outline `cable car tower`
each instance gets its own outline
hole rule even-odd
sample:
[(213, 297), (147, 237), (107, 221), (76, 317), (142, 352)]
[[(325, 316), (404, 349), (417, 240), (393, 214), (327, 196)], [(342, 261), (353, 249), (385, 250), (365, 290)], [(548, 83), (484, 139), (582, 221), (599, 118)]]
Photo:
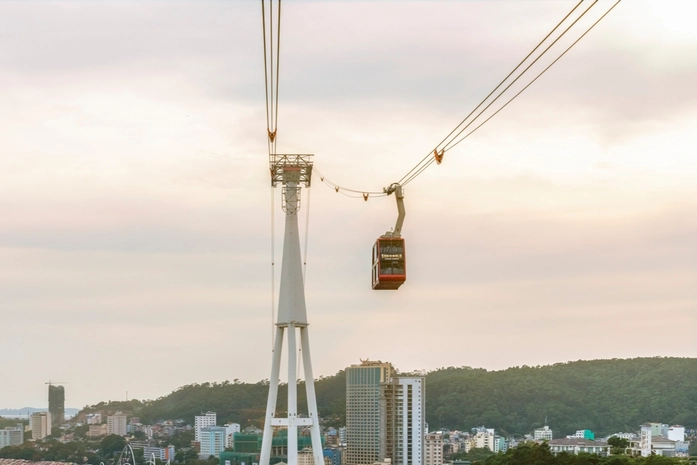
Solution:
[[(269, 465), (274, 426), (285, 426), (288, 430), (288, 465), (297, 465), (298, 455), (297, 445), (298, 427), (311, 426), (311, 438), (314, 461), (315, 465), (324, 465), (317, 410), (317, 406), (311, 362), (301, 257), (297, 214), (300, 208), (300, 196), (302, 185), (309, 188), (311, 183), (312, 167), (312, 155), (292, 155), (272, 154), (270, 158), (271, 184), (275, 188), (280, 182), (283, 186), (282, 199), (282, 208), (285, 213), (285, 232), (283, 249), (278, 310), (274, 343), (272, 365), (260, 460), (260, 465)], [(276, 408), (284, 333), (287, 338), (288, 366), (288, 387), (287, 418), (276, 418)], [(299, 417), (297, 407), (298, 351), (296, 329), (299, 334), (308, 410), (307, 417)]]

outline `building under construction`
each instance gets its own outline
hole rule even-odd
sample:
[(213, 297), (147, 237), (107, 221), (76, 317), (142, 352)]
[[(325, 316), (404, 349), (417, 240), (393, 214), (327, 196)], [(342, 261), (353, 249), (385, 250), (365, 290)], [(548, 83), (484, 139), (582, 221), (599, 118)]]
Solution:
[(48, 409), (51, 416), (51, 422), (53, 426), (59, 426), (63, 424), (65, 420), (65, 393), (64, 386), (51, 384), (49, 382), (48, 387)]

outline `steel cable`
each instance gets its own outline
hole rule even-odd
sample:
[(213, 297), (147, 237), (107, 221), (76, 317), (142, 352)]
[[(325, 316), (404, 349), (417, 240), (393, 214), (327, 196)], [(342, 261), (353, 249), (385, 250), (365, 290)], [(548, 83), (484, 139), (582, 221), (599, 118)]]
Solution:
[[(440, 142), (413, 168), (399, 181), (400, 184), (415, 170), (423, 163), (433, 155), (433, 150), (437, 150), (451, 135), (457, 131), (459, 127), (463, 125), (472, 114), (492, 96), (523, 64), (559, 27), (582, 3), (584, 0), (580, 0), (578, 4), (573, 8), (567, 14), (533, 49), (487, 96)], [(520, 77), (526, 72), (524, 71), (518, 76)], [(539, 55), (542, 56), (546, 51)]]

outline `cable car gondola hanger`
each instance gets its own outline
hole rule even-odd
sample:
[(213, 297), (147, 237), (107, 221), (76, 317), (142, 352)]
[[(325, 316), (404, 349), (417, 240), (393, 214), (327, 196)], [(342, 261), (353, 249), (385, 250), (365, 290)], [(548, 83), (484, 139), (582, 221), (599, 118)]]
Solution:
[(405, 216), (403, 189), (399, 183), (394, 183), (384, 190), (387, 195), (395, 194), (398, 212), (398, 216), (393, 230), (387, 232), (378, 238), (373, 246), (372, 259), (372, 289), (377, 290), (396, 290), (406, 281), (406, 265), (405, 242), (401, 235), (401, 231)]

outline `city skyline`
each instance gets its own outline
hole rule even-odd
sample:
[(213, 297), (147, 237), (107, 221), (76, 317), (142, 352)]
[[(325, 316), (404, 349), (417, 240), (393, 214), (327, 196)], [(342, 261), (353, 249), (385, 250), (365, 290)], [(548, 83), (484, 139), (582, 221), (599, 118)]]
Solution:
[[(0, 306), (5, 352), (0, 397), (8, 408), (47, 406), (46, 380), (65, 381), (65, 405), (77, 408), (102, 401), (157, 398), (187, 384), (239, 379), (249, 383), (268, 378), (271, 358), (271, 204), (267, 162), (260, 5), (255, 2), (54, 2), (0, 3), (3, 30), (0, 81), (3, 153), (0, 157)], [(323, 185), (316, 172), (312, 188), (303, 192), (300, 231), (304, 254), (305, 212), (310, 211), (306, 287), (315, 377), (331, 375), (360, 359), (387, 360), (405, 371), (464, 365), (494, 370), (583, 359), (665, 356), (695, 357), (697, 341), (688, 335), (697, 328), (697, 162), (693, 154), (697, 135), (697, 33), (690, 23), (697, 7), (686, 2), (625, 1), (507, 108), (405, 188), (407, 280), (398, 292), (370, 290), (370, 253), (373, 242), (395, 223), (394, 198), (351, 199)], [(334, 183), (359, 190), (379, 190), (400, 178), (429, 151), (519, 62), (572, 6), (566, 1), (503, 1), (495, 2), (284, 2), (279, 103), (279, 153), (315, 153), (315, 168)], [(280, 193), (275, 191), (275, 283), (278, 287), (283, 232)], [(649, 344), (646, 339), (657, 334), (674, 335)]]

